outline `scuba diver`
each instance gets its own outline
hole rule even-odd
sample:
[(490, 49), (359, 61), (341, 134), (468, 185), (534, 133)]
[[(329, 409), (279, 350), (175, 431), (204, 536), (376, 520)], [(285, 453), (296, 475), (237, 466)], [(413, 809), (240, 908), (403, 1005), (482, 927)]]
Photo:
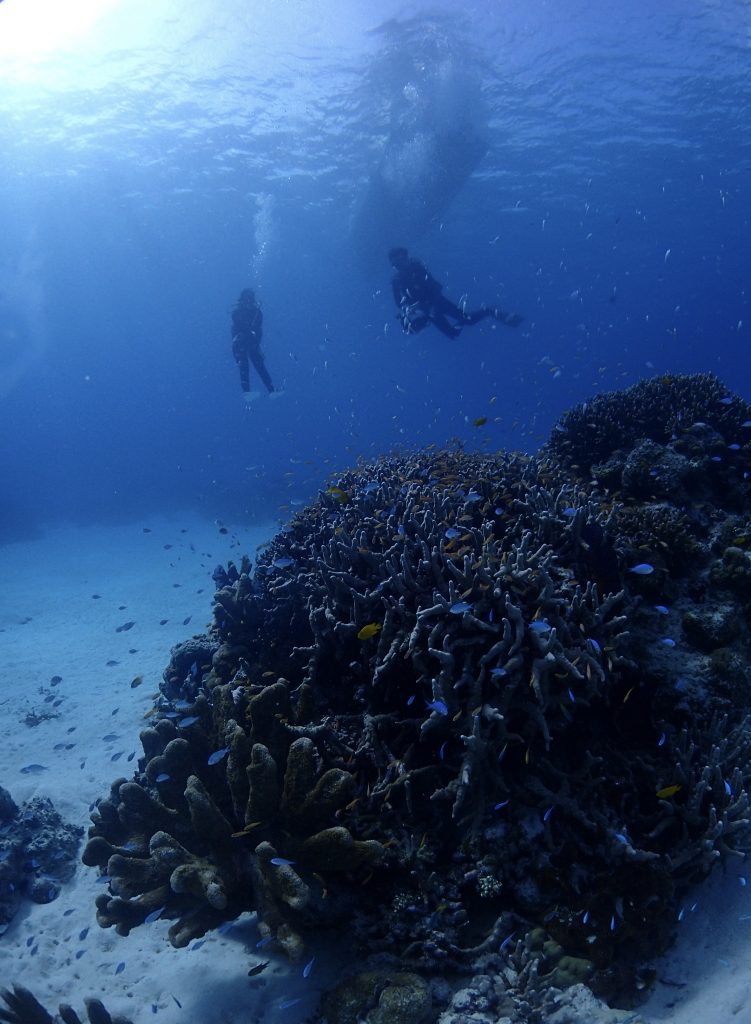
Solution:
[(232, 352), (239, 369), (241, 386), (245, 401), (249, 403), (253, 396), (250, 390), (249, 362), (251, 362), (269, 393), (276, 392), (264, 362), (264, 358), (261, 347), (263, 319), (261, 310), (256, 300), (252, 289), (247, 288), (242, 291), (232, 313)]
[[(492, 318), (511, 327), (518, 326), (523, 320), (522, 315), (507, 313), (497, 307), (481, 306), (478, 310), (470, 312), (454, 303), (446, 297), (440, 284), (420, 261), (409, 257), (406, 248), (399, 247), (389, 250), (388, 257), (393, 268), (392, 287), (394, 299), (399, 309), (398, 318), (405, 334), (416, 334), (432, 323), (441, 333), (453, 339), (459, 336), (462, 326), (475, 324), (487, 318)], [(450, 323), (448, 317), (457, 322)]]

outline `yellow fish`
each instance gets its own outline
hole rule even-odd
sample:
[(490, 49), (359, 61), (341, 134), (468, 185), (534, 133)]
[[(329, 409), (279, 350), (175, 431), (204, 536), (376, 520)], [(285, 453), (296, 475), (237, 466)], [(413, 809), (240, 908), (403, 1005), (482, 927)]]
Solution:
[(347, 503), (350, 499), (350, 495), (346, 491), (339, 487), (334, 485), (332, 485), (327, 488), (327, 493), (338, 502), (341, 504)]
[(360, 640), (366, 640), (375, 636), (382, 628), (381, 624), (373, 622), (362, 627), (357, 634), (357, 638)]
[(659, 799), (667, 799), (674, 795), (681, 790), (682, 786), (679, 784), (672, 784), (656, 791), (656, 797)]
[(473, 425), (478, 428), (485, 425), (488, 420), (487, 416), (480, 416), (473, 420)]

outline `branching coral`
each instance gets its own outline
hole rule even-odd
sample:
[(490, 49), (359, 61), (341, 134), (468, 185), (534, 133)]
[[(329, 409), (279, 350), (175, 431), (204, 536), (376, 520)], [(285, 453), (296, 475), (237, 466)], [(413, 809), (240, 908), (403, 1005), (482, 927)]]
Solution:
[[(674, 670), (686, 654), (660, 643), (642, 600), (668, 590), (686, 614), (711, 582), (718, 556), (709, 535), (727, 513), (720, 487), (704, 488), (697, 515), (639, 498), (650, 456), (693, 487), (684, 461), (712, 457), (692, 449), (674, 459), (669, 432), (679, 429), (697, 445), (696, 419), (739, 430), (744, 406), (711, 377), (654, 381), (571, 414), (540, 459), (433, 451), (385, 459), (347, 472), (277, 535), (252, 570), (249, 561), (217, 569), (214, 623), (209, 634), (173, 651), (134, 780), (118, 780), (97, 808), (84, 860), (107, 870), (111, 889), (97, 900), (99, 922), (126, 932), (157, 910), (174, 921), (169, 935), (176, 946), (245, 909), (257, 909), (262, 928), (296, 959), (310, 930), (347, 920), (362, 944), (416, 967), (467, 966), (500, 941), (503, 931), (542, 924), (569, 956), (587, 958), (602, 979), (618, 955), (631, 962), (668, 944), (682, 887), (721, 857), (746, 850), (749, 750), (736, 726), (698, 712), (700, 701), (675, 688)], [(637, 480), (618, 505), (561, 463), (612, 456), (616, 435), (621, 443), (653, 437), (630, 462)], [(703, 555), (681, 576), (670, 572), (672, 539)], [(748, 486), (737, 472), (724, 489), (735, 510), (748, 506)], [(618, 419), (629, 409), (642, 418), (616, 434)], [(668, 524), (683, 524), (682, 540)]]

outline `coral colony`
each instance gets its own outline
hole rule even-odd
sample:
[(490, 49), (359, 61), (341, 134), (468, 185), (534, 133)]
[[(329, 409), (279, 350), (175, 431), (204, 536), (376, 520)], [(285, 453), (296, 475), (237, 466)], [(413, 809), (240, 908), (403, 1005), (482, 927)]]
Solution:
[(652, 980), (646, 961), (668, 947), (676, 933), (687, 888), (723, 859), (744, 856), (748, 847), (751, 744), (744, 717), (751, 690), (748, 656), (751, 601), (751, 409), (710, 375), (660, 377), (582, 404), (564, 416), (537, 457), (431, 449), (385, 458), (345, 473), (281, 531), (256, 561), (218, 568), (211, 630), (173, 649), (133, 779), (118, 779), (96, 809), (83, 860), (108, 875), (107, 891), (97, 898), (98, 922), (123, 934), (157, 916), (171, 919), (170, 940), (180, 948), (245, 911), (256, 911), (262, 935), (296, 962), (309, 961), (322, 928), (347, 929), (361, 956), (357, 969), (324, 999), (323, 1018), (334, 1024), (361, 989), (364, 1015), (375, 990), (401, 993), (415, 1012), (393, 1020), (430, 1020), (432, 978), (466, 976), (462, 1007), (471, 1009), (476, 975), (494, 975), (484, 1006), (519, 1021), (538, 1020), (552, 993), (578, 982), (620, 1006), (633, 1006)]

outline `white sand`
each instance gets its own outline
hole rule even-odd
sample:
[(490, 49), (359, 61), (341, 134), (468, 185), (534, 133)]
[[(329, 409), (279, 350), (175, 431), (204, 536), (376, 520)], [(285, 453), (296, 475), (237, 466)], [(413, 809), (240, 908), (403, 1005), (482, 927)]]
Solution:
[[(204, 630), (212, 614), (213, 568), (271, 538), (274, 526), (238, 533), (239, 547), (214, 524), (192, 518), (104, 528), (60, 529), (39, 540), (0, 546), (0, 726), (0, 781), (18, 804), (36, 795), (49, 797), (66, 822), (88, 827), (90, 805), (108, 792), (114, 778), (131, 775), (142, 752), (138, 738), (173, 644)], [(50, 1011), (66, 1000), (82, 1013), (84, 996), (101, 997), (110, 1012), (127, 1014), (136, 1024), (196, 1021), (233, 1022), (303, 1021), (316, 1004), (326, 969), (323, 949), (306, 980), (300, 970), (254, 947), (259, 938), (252, 915), (245, 915), (226, 935), (209, 934), (199, 949), (174, 950), (167, 940), (168, 920), (138, 927), (126, 939), (96, 925), (94, 899), (101, 887), (96, 871), (80, 865), (55, 902), (42, 906), (26, 901), (0, 941), (0, 988), (19, 983), (29, 987)], [(50, 710), (41, 688), (63, 698), (57, 718), (29, 728), (22, 721), (31, 708)], [(273, 963), (257, 978), (247, 978), (248, 968), (262, 959)], [(50, 768), (39, 775), (22, 774), (20, 769), (33, 762)], [(279, 1003), (300, 997), (302, 1001), (282, 1011)], [(52, 749), (60, 742), (76, 743), (70, 751)], [(131, 619), (136, 625), (118, 634), (115, 629)], [(135, 689), (129, 685), (138, 674), (145, 680)], [(49, 687), (54, 675), (63, 676), (59, 686)], [(110, 733), (118, 739), (102, 741)]]
[[(274, 526), (221, 535), (216, 524), (192, 518), (110, 527), (59, 529), (38, 540), (0, 546), (0, 725), (0, 782), (19, 804), (35, 795), (48, 796), (66, 821), (87, 827), (90, 804), (108, 793), (110, 784), (117, 776), (130, 776), (141, 751), (138, 737), (172, 645), (204, 629), (211, 616), (214, 565), (250, 552), (274, 533)], [(336, 954), (319, 948), (310, 976), (254, 947), (258, 937), (252, 915), (245, 915), (226, 935), (209, 934), (199, 949), (173, 950), (166, 937), (169, 921), (159, 921), (135, 929), (127, 939), (97, 926), (95, 919), (96, 872), (80, 865), (58, 899), (43, 907), (26, 901), (0, 941), (0, 988), (23, 983), (52, 1011), (64, 1000), (82, 1012), (84, 996), (100, 996), (111, 1011), (126, 1014), (137, 1024), (155, 1020), (167, 1024), (204, 1021), (247, 1024), (306, 1020), (337, 966)], [(742, 865), (712, 879), (686, 905), (677, 948), (659, 964), (657, 989), (641, 1014), (646, 1021), (682, 1024), (751, 1024), (751, 864), (748, 886), (741, 885)], [(30, 709), (50, 710), (39, 688), (63, 698), (58, 717), (30, 728), (22, 722)], [(273, 962), (262, 974), (250, 980), (246, 970), (261, 959)], [(46, 765), (50, 770), (34, 775), (20, 773), (29, 762)], [(61, 742), (76, 744), (71, 750), (53, 750)], [(115, 629), (130, 620), (134, 627), (119, 633)], [(145, 680), (135, 689), (129, 685), (138, 674)], [(296, 998), (301, 1001), (281, 1010), (279, 1004)], [(59, 686), (49, 687), (54, 675), (63, 676)]]

